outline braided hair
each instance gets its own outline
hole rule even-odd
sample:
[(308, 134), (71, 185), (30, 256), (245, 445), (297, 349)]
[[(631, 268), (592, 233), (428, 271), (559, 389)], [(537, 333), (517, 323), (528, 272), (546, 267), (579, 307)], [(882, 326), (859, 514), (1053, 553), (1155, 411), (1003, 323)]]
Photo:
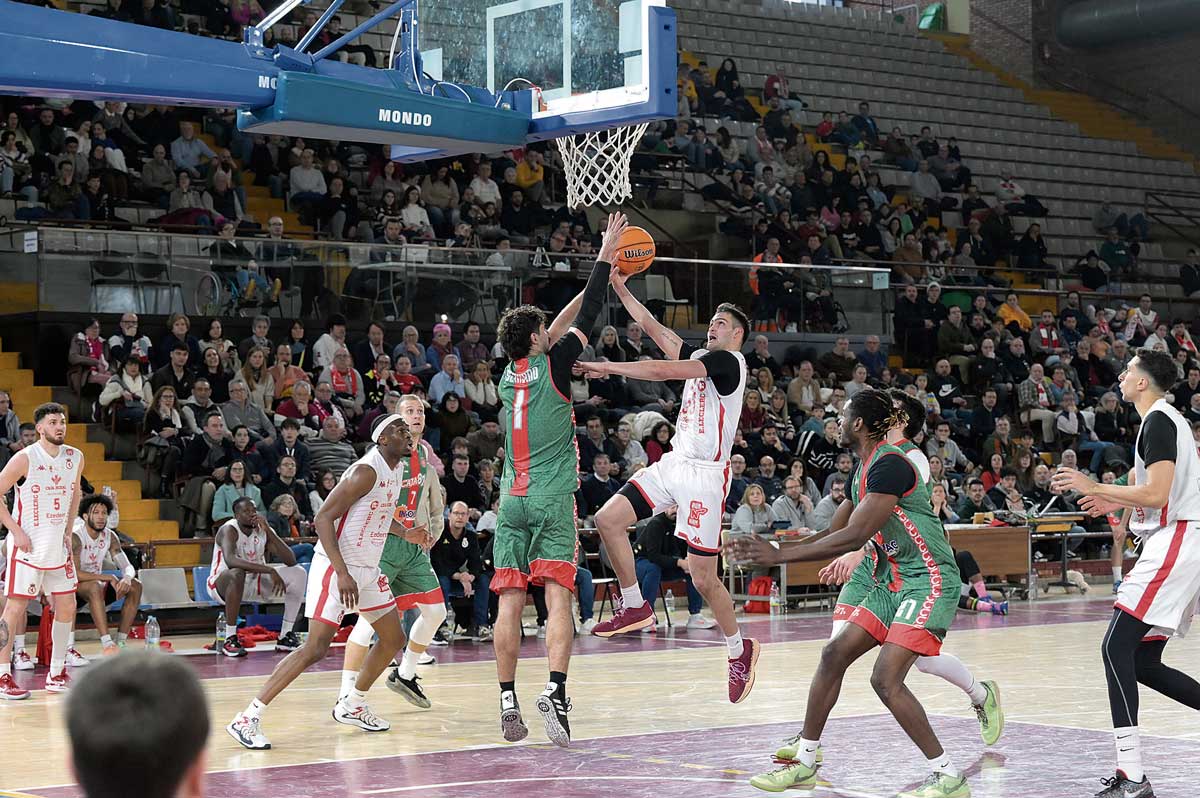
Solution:
[(906, 439), (912, 440), (925, 428), (927, 412), (923, 403), (915, 397), (908, 394), (900, 389), (890, 389), (888, 393), (895, 404), (899, 406), (908, 418), (903, 433)]
[(850, 412), (852, 416), (862, 420), (868, 438), (875, 441), (883, 440), (892, 428), (908, 421), (908, 410), (896, 407), (891, 396), (883, 391), (875, 389), (862, 389), (850, 401)]

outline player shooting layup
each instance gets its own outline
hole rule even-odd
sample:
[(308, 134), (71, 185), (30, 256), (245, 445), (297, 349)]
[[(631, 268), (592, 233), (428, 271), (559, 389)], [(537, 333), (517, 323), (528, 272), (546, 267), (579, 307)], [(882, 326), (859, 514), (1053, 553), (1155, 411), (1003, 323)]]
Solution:
[(54, 613), (52, 659), (44, 688), (49, 692), (65, 692), (70, 688), (65, 661), (76, 608), (77, 578), (72, 557), (72, 531), (81, 496), (80, 483), (84, 460), (81, 451), (65, 444), (67, 424), (65, 408), (52, 402), (35, 408), (34, 421), (39, 437), (37, 442), (15, 453), (0, 473), (0, 497), (17, 485), (13, 513), (0, 501), (0, 521), (9, 531), (6, 596), (7, 602), (0, 620), (0, 698), (11, 700), (27, 699), (31, 693), (16, 686), (11, 673), (12, 631), (25, 616), (28, 602), (43, 593), (51, 597)]
[(625, 308), (669, 359), (626, 363), (597, 362), (581, 364), (582, 373), (592, 377), (607, 374), (657, 381), (686, 379), (671, 451), (656, 463), (638, 472), (600, 509), (595, 519), (621, 586), (621, 606), (610, 619), (597, 625), (592, 633), (602, 637), (639, 630), (653, 623), (653, 609), (640, 592), (632, 549), (626, 530), (635, 522), (677, 505), (676, 535), (688, 542), (688, 564), (693, 583), (707, 601), (725, 636), (728, 649), (728, 696), (734, 704), (746, 699), (752, 688), (760, 646), (754, 639), (742, 639), (731, 598), (717, 572), (717, 556), (720, 551), (721, 517), (730, 482), (730, 455), (741, 412), (747, 376), (745, 361), (740, 351), (750, 325), (744, 313), (733, 304), (720, 304), (709, 323), (705, 349), (692, 348), (656, 319), (626, 288), (626, 276), (613, 268), (610, 279)]

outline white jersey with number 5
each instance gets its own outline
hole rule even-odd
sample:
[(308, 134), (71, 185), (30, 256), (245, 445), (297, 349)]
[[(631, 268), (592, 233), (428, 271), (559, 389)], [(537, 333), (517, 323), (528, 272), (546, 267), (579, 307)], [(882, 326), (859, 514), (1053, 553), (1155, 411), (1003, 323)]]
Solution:
[(20, 451), (28, 458), (27, 474), (23, 482), (17, 486), (13, 514), (17, 522), (30, 537), (32, 550), (28, 552), (15, 552), (14, 558), (39, 569), (52, 569), (62, 567), (69, 558), (66, 539), (72, 494), (79, 472), (82, 456), (79, 450), (67, 445), (61, 446), (57, 456), (51, 456), (40, 441)]
[[(397, 499), (400, 495), (403, 470), (400, 466), (403, 460), (394, 468), (389, 467), (378, 447), (374, 447), (347, 470), (348, 475), (352, 469), (368, 466), (375, 472), (375, 478), (371, 490), (351, 505), (343, 517), (335, 523), (339, 551), (347, 565), (374, 568), (378, 567), (394, 513)], [(327, 556), (322, 545), (318, 543), (317, 552), (323, 556)]]
[[(728, 462), (741, 414), (747, 377), (744, 357), (739, 351), (730, 352), (739, 364), (739, 381), (735, 390), (725, 396), (721, 395), (710, 377), (687, 379), (683, 389), (675, 434), (672, 440), (672, 451), (689, 459), (722, 463)], [(691, 352), (688, 359), (696, 360), (709, 354), (706, 349), (697, 349)]]

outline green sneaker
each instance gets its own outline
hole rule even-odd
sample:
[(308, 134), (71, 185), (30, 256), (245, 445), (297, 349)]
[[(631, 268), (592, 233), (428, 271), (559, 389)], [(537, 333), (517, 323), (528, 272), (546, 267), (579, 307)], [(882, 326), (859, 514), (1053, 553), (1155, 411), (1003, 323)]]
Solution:
[(913, 790), (903, 792), (898, 794), (897, 798), (970, 798), (971, 792), (965, 776), (952, 776), (942, 773), (933, 772), (921, 786)]
[[(781, 760), (795, 760), (799, 752), (800, 742), (803, 736), (803, 731), (784, 741), (782, 746), (775, 751), (774, 758)], [(819, 765), (823, 763), (823, 750), (819, 746), (816, 753), (816, 763)]]
[(984, 681), (980, 683), (985, 689), (987, 694), (982, 705), (973, 705), (980, 727), (981, 737), (986, 746), (992, 746), (1000, 739), (1004, 726), (1004, 715), (1001, 705), (998, 685), (993, 681)]
[(797, 762), (766, 773), (755, 776), (750, 779), (750, 784), (759, 789), (770, 792), (782, 792), (788, 788), (797, 787), (804, 789), (813, 789), (816, 785), (816, 775), (819, 765), (807, 766)]

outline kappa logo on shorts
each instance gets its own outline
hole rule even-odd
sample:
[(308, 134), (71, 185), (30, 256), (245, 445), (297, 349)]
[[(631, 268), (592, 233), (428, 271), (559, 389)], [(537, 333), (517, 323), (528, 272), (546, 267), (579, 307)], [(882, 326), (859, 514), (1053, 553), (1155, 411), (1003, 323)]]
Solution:
[(702, 502), (695, 500), (690, 503), (688, 517), (687, 521), (688, 525), (694, 528), (699, 528), (701, 525), (701, 517), (709, 512)]
[(389, 592), (390, 588), (388, 580), (386, 575), (381, 574), (378, 579), (378, 583), (377, 584), (379, 591), (384, 593)]

